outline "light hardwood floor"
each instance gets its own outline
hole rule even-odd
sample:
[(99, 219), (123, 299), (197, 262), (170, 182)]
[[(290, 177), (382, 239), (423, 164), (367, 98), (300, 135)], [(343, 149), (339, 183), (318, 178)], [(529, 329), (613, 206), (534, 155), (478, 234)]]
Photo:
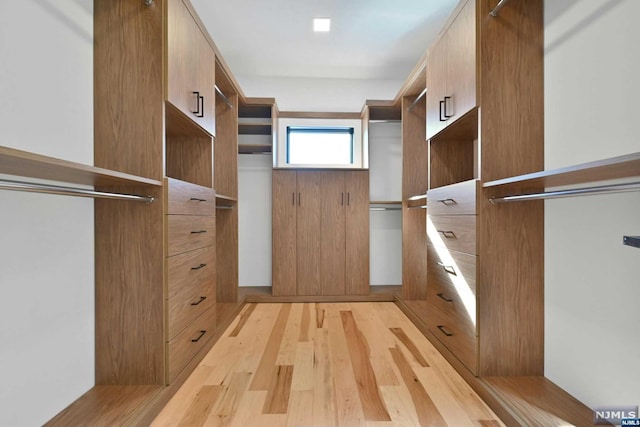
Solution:
[(182, 387), (153, 422), (153, 427), (168, 426), (301, 426), (368, 426), (503, 426), (493, 413), (396, 306), (389, 302), (369, 303), (274, 303), (248, 304), (234, 321)]

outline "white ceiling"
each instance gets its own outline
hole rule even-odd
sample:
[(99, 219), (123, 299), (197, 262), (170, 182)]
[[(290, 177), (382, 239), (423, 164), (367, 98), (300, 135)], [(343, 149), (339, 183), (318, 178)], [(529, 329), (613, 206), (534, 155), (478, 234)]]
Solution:
[[(272, 77), (297, 77), (404, 80), (439, 31), (459, 0), (205, 0), (190, 0), (204, 23), (234, 75)], [(313, 33), (311, 20), (315, 17), (331, 17), (331, 33)]]

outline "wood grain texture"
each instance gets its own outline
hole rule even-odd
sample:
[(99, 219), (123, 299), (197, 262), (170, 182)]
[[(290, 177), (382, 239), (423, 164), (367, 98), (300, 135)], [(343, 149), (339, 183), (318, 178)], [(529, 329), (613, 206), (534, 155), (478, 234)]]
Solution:
[(207, 282), (202, 282), (198, 285), (186, 289), (181, 292), (177, 293), (175, 297), (168, 299), (167, 304), (167, 341), (173, 338), (187, 326), (211, 307), (215, 305), (216, 298), (215, 289), (215, 280), (210, 280)]
[(187, 427), (202, 426), (208, 418), (210, 411), (211, 411), (224, 390), (222, 386), (218, 385), (206, 385), (201, 388), (196, 397), (192, 402), (185, 415), (180, 421), (177, 427)]
[(215, 215), (216, 198), (215, 191), (208, 187), (204, 187), (175, 179), (169, 178), (165, 178), (165, 186), (166, 194), (165, 198), (167, 205), (165, 212), (168, 214), (174, 214), (197, 215), (211, 216)]
[(280, 170), (272, 172), (272, 291), (274, 296), (291, 295), (296, 295), (297, 291), (297, 228), (296, 224), (297, 214), (297, 173), (293, 171), (284, 171)]
[(420, 425), (425, 427), (438, 426), (446, 426), (448, 425), (442, 417), (423, 386), (418, 379), (400, 349), (398, 347), (389, 349), (392, 355), (394, 361), (399, 370), (405, 384), (408, 389), (420, 421)]
[(172, 256), (200, 248), (214, 246), (216, 243), (216, 217), (198, 216), (176, 215), (167, 215), (167, 256)]
[(446, 95), (447, 87), (447, 53), (446, 32), (441, 38), (432, 44), (426, 69), (426, 86), (428, 90), (426, 97), (426, 139), (430, 139), (441, 131), (446, 126), (446, 122), (443, 117), (441, 103)]
[[(167, 0), (166, 15), (166, 81), (165, 85), (166, 99), (210, 134), (215, 136), (215, 54), (187, 7), (182, 0)], [(201, 102), (193, 92), (198, 92), (203, 98)]]
[(291, 309), (291, 304), (283, 304), (280, 309), (276, 320), (259, 365), (255, 372), (250, 388), (252, 390), (269, 390), (270, 385), (273, 377), (273, 373), (276, 368), (276, 361), (280, 345), (282, 341), (285, 326), (287, 323)]
[(366, 421), (389, 421), (391, 420), (379, 392), (378, 386), (374, 372), (369, 359), (369, 349), (366, 338), (362, 335), (355, 322), (353, 315), (350, 311), (341, 311), (340, 313), (355, 378), (358, 385), (358, 391)]
[(161, 181), (164, 177), (163, 146), (163, 82), (162, 78), (163, 14), (164, 0), (158, 1), (153, 9), (142, 4), (123, 0), (111, 1), (95, 1), (94, 9), (94, 165), (100, 167)]
[(473, 255), (477, 254), (476, 235), (476, 215), (429, 215), (429, 220), (434, 226), (427, 229), (427, 234), (431, 245), (445, 248), (448, 250), (458, 251)]
[[(193, 288), (197, 288), (203, 283), (211, 283), (215, 284), (216, 276), (216, 267), (215, 248), (212, 246), (204, 248), (198, 249), (170, 257), (166, 260), (167, 266), (167, 290), (166, 299), (171, 299), (175, 297), (180, 293)], [(215, 303), (215, 291), (213, 297)]]
[(233, 197), (237, 198), (238, 194), (238, 119), (237, 115), (238, 101), (237, 95), (233, 94), (225, 94), (230, 100), (233, 107), (229, 106), (219, 95), (216, 95), (216, 136), (214, 146), (214, 159), (215, 163), (214, 172), (214, 187), (217, 192)]
[[(346, 246), (345, 237), (347, 195), (345, 185), (345, 172), (323, 172), (321, 176), (320, 187), (321, 191), (320, 216), (320, 228), (312, 232), (319, 234), (320, 242), (320, 267), (321, 295), (345, 295)], [(316, 257), (316, 254), (308, 254), (312, 257)]]
[(299, 342), (305, 342), (309, 341), (309, 336), (310, 330), (309, 332), (310, 322), (310, 303), (304, 303), (303, 305), (301, 322), (300, 327), (300, 331), (298, 339)]
[(216, 283), (217, 291), (217, 299), (221, 302), (236, 302), (238, 297), (239, 275), (238, 255), (239, 251), (238, 228), (238, 206), (236, 204), (231, 210), (217, 210), (216, 217), (216, 239), (217, 279)]
[[(159, 188), (151, 193), (158, 200), (150, 205), (111, 200), (95, 200), (95, 256), (96, 364), (96, 385), (132, 384), (164, 384), (163, 363), (163, 278), (164, 264), (163, 241), (163, 191)], [(109, 187), (102, 190), (116, 191), (120, 188)]]
[(262, 413), (267, 414), (286, 414), (288, 410), (289, 400), (291, 389), (292, 380), (294, 368), (292, 365), (285, 365), (281, 366), (276, 366), (273, 372), (272, 382), (266, 397)]
[(315, 112), (293, 111), (280, 111), (279, 117), (284, 118), (300, 118), (323, 119), (348, 119), (359, 120), (361, 117), (360, 113), (352, 112), (354, 113), (346, 112)]
[(241, 313), (240, 318), (238, 322), (232, 332), (227, 336), (232, 337), (237, 337), (255, 309), (257, 304), (252, 303), (246, 304), (246, 309)]
[(441, 140), (432, 139), (430, 142), (430, 159), (429, 163), (430, 173), (429, 188), (433, 189), (474, 179), (476, 175), (474, 167), (474, 160), (476, 145), (473, 138), (459, 140)]
[(426, 209), (409, 209), (406, 202), (403, 205), (403, 218), (402, 229), (403, 241), (402, 246), (403, 250), (402, 257), (403, 266), (402, 271), (402, 297), (409, 300), (420, 299), (426, 298), (427, 279), (426, 244), (427, 240), (426, 227)]
[(166, 148), (166, 172), (167, 176), (191, 183), (210, 188), (213, 188), (213, 139), (209, 136), (178, 136), (167, 134), (165, 142)]
[(390, 330), (400, 341), (409, 351), (419, 364), (423, 367), (429, 367), (428, 363), (422, 355), (419, 350), (415, 344), (406, 334), (401, 328), (389, 328)]
[(479, 183), (474, 180), (470, 180), (440, 188), (430, 189), (427, 193), (428, 214), (431, 216), (440, 215), (474, 215), (478, 210), (476, 196)]
[(428, 166), (428, 145), (426, 139), (425, 129), (426, 111), (426, 102), (424, 98), (414, 105), (412, 109), (408, 111), (409, 106), (413, 103), (415, 97), (404, 97), (402, 101), (402, 188), (402, 199), (405, 200), (414, 195), (419, 194), (425, 194), (427, 190), (429, 169)]
[[(318, 256), (321, 252), (321, 224), (322, 192), (321, 185), (323, 172), (309, 171), (297, 171), (297, 177), (298, 203), (296, 211), (296, 245), (297, 295), (322, 295), (321, 278), (322, 267)], [(290, 264), (292, 260), (281, 260)]]
[(369, 171), (349, 171), (345, 172), (346, 208), (345, 240), (346, 248), (346, 274), (345, 295), (368, 295), (370, 291), (370, 228), (369, 223), (370, 219), (369, 204)]

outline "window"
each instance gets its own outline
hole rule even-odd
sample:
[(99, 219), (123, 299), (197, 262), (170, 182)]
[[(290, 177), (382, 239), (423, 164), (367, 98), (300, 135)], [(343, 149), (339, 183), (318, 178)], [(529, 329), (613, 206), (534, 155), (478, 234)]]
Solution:
[(354, 158), (354, 127), (313, 127), (287, 126), (286, 151), (286, 163), (292, 165), (352, 165)]

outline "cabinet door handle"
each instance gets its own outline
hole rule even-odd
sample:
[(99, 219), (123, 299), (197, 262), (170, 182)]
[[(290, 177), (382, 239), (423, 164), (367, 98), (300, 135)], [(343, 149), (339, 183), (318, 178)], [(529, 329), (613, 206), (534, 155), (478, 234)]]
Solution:
[(445, 329), (444, 325), (438, 325), (437, 327), (444, 335), (449, 337), (454, 335), (452, 334), (454, 333), (449, 332)]
[(190, 234), (200, 234), (205, 233), (208, 231), (206, 230), (199, 230), (197, 231), (191, 231)]
[(197, 117), (204, 117), (204, 96), (199, 96), (199, 114), (197, 114)]
[(445, 230), (437, 230), (437, 232), (442, 234), (443, 236), (444, 237), (448, 239), (456, 239), (457, 237), (453, 231)]
[(443, 112), (444, 100), (440, 100), (442, 101), (439, 101), (439, 120), (442, 122), (446, 121), (448, 119), (444, 118), (443, 117)]
[(208, 201), (205, 199), (203, 199), (192, 197), (190, 199), (191, 201), (204, 202)]
[(301, 196), (299, 192), (298, 194), (298, 206), (300, 206), (301, 202)]
[(292, 205), (295, 206), (295, 192), (292, 192)]
[(191, 270), (198, 270), (206, 266), (208, 264), (202, 263), (199, 266), (195, 267), (191, 267)]
[(449, 115), (448, 113), (447, 115), (447, 108), (448, 100), (452, 100), (450, 96), (445, 96), (443, 101), (444, 107), (444, 114), (445, 120), (448, 120), (451, 116), (452, 118), (453, 114)]
[(443, 295), (445, 294), (441, 293), (438, 293), (437, 296), (447, 302), (452, 302), (453, 300)]
[(196, 96), (196, 111), (191, 111), (197, 116), (199, 116), (200, 112), (200, 93), (197, 91), (193, 91), (195, 92), (191, 92)]
[(344, 206), (344, 193), (345, 192), (341, 193), (341, 205)]
[(438, 265), (442, 267), (446, 272), (452, 275), (456, 275), (457, 277), (457, 274), (453, 266), (445, 265), (444, 263), (440, 262), (438, 262)]
[(449, 198), (447, 199), (438, 200), (436, 201), (442, 203), (445, 205), (449, 206), (450, 205), (454, 205), (458, 203), (453, 199)]
[(200, 333), (200, 335), (195, 339), (190, 340), (193, 342), (197, 342), (205, 335), (207, 331), (206, 330), (201, 330)]
[(347, 192), (347, 206), (351, 205), (350, 204), (350, 192)]
[(193, 306), (196, 306), (203, 302), (208, 297), (204, 296), (200, 296), (200, 298), (197, 302), (193, 303), (193, 302), (189, 305)]

